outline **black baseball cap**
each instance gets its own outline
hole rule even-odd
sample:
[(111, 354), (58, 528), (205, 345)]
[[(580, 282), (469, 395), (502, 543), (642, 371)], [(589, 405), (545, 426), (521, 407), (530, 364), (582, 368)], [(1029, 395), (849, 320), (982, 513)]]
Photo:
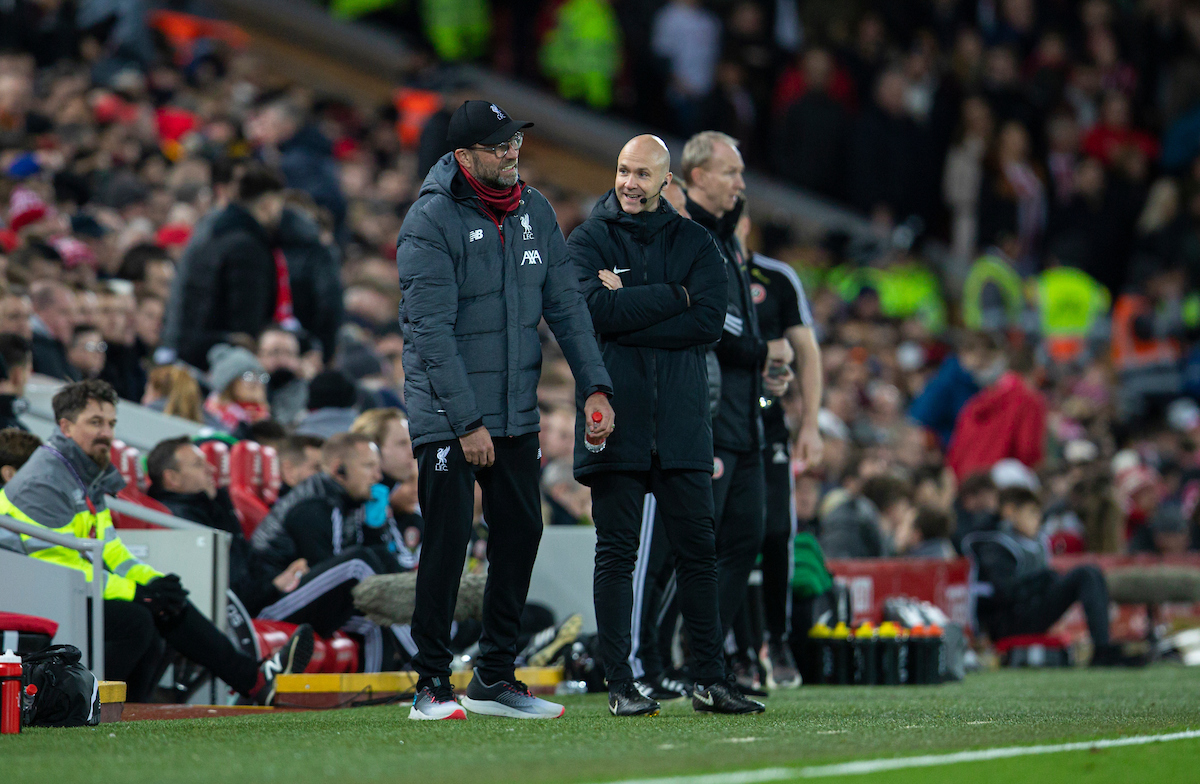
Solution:
[(480, 100), (467, 100), (455, 111), (450, 120), (447, 136), (447, 141), (453, 149), (466, 148), (476, 145), (494, 145), (506, 141), (523, 128), (533, 127), (534, 123), (515, 120), (496, 104)]

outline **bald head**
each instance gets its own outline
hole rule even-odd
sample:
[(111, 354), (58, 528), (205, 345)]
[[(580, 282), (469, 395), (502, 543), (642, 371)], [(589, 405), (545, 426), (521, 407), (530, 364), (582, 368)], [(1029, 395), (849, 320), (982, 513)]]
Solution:
[(615, 187), (617, 198), (622, 210), (629, 214), (637, 214), (644, 211), (653, 211), (658, 208), (661, 191), (671, 182), (670, 165), (670, 153), (664, 142), (657, 136), (646, 134), (632, 138), (622, 149), (618, 157)]

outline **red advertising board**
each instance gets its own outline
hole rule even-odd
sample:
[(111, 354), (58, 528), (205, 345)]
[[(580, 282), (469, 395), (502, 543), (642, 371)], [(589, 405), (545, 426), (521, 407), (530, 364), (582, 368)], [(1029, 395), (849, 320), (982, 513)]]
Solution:
[[(852, 559), (830, 560), (828, 566), (838, 581), (845, 584), (849, 592), (853, 623), (880, 622), (885, 600), (895, 597), (907, 597), (935, 604), (954, 621), (968, 627), (970, 566), (967, 558), (948, 561), (920, 559), (891, 558), (887, 559)], [(1093, 555), (1061, 556), (1053, 558), (1051, 562), (1056, 571), (1065, 572), (1084, 563), (1096, 564), (1105, 570), (1134, 566), (1188, 565), (1200, 568), (1200, 554), (1174, 557)], [(1109, 608), (1114, 639), (1144, 639), (1147, 629), (1147, 615), (1144, 605), (1113, 605)], [(1173, 603), (1158, 606), (1156, 618), (1160, 624), (1183, 619), (1200, 622), (1200, 604)], [(1081, 609), (1075, 605), (1053, 630), (1077, 638), (1086, 636), (1086, 627)]]

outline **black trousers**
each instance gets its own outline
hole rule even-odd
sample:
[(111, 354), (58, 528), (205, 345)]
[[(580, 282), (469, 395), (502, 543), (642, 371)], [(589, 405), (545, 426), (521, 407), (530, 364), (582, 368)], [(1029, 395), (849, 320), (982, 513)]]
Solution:
[(991, 632), (995, 638), (1021, 634), (1042, 634), (1049, 630), (1077, 600), (1082, 605), (1093, 645), (1098, 648), (1109, 645), (1109, 598), (1106, 581), (1101, 570), (1094, 565), (1084, 565), (1058, 576), (1037, 599), (1016, 606), (993, 622)]
[(489, 568), (483, 603), (482, 633), (476, 670), (487, 683), (513, 679), (521, 617), (542, 532), (539, 480), (540, 463), (538, 434), (534, 433), (516, 437), (493, 439), (496, 456), (493, 466), (482, 469), (467, 463), (458, 441), (428, 443), (415, 449), (419, 467), (418, 493), (425, 522), (420, 568), (417, 575), (412, 634), (419, 653), (413, 659), (414, 669), (423, 677), (449, 676), (452, 658), (450, 647), (452, 620), (471, 532), (474, 509), (474, 486), (477, 481), (482, 491), (484, 518), (488, 527), (487, 553)]
[(672, 639), (678, 618), (678, 604), (674, 601), (677, 587), (674, 558), (658, 508), (657, 498), (649, 492), (644, 497), (641, 534), (633, 578), (633, 598), (630, 663), (634, 678), (653, 680), (665, 674), (664, 662), (669, 659)]
[(257, 616), (263, 619), (312, 624), (317, 635), (325, 637), (342, 628), (355, 613), (352, 591), (359, 582), (369, 576), (395, 571), (385, 565), (376, 553), (365, 547), (359, 546), (345, 550), (338, 555), (321, 562), (303, 576), (297, 588), (281, 597), (278, 601), (264, 608)]
[(789, 445), (785, 443), (770, 444), (763, 454), (763, 464), (765, 491), (765, 521), (761, 558), (762, 582), (762, 607), (766, 630), (774, 642), (784, 643), (789, 639), (791, 628), (791, 582), (793, 570), (793, 550), (796, 527), (794, 500), (794, 482), (791, 471)]
[(748, 579), (762, 548), (764, 533), (764, 476), (761, 452), (739, 453), (717, 448), (715, 452), (715, 469), (712, 481), (716, 532), (718, 591), (723, 632), (727, 634), (746, 599)]
[(230, 640), (189, 602), (183, 613), (168, 621), (159, 620), (143, 605), (121, 600), (105, 600), (105, 662), (107, 679), (126, 681), (128, 702), (144, 702), (154, 687), (165, 642), (188, 659), (204, 667), (245, 697), (254, 689), (258, 676), (258, 663), (235, 648)]
[(645, 515), (646, 492), (653, 493), (668, 546), (674, 556), (680, 606), (692, 651), (696, 679), (704, 683), (723, 679), (724, 675), (717, 589), (716, 554), (711, 478), (705, 471), (662, 470), (655, 459), (649, 472), (616, 472), (597, 474), (592, 477), (592, 506), (597, 536), (594, 597), (601, 656), (609, 683), (634, 677), (630, 662), (634, 596), (633, 575), (643, 535), (643, 521), (654, 521), (654, 515)]

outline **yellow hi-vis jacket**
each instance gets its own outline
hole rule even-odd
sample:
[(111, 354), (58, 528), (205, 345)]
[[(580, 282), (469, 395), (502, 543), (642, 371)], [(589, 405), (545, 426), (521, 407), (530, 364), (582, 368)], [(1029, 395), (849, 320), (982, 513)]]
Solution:
[[(102, 469), (71, 440), (56, 432), (45, 447), (38, 448), (0, 493), (0, 513), (43, 528), (55, 534), (103, 541), (103, 567), (110, 573), (106, 581), (104, 595), (106, 599), (132, 600), (137, 585), (144, 585), (162, 574), (133, 556), (117, 535), (103, 496), (120, 492), (125, 483), (113, 464)], [(93, 565), (83, 553), (26, 535), (20, 535), (25, 554), (43, 561), (83, 571), (89, 583), (93, 576)]]

